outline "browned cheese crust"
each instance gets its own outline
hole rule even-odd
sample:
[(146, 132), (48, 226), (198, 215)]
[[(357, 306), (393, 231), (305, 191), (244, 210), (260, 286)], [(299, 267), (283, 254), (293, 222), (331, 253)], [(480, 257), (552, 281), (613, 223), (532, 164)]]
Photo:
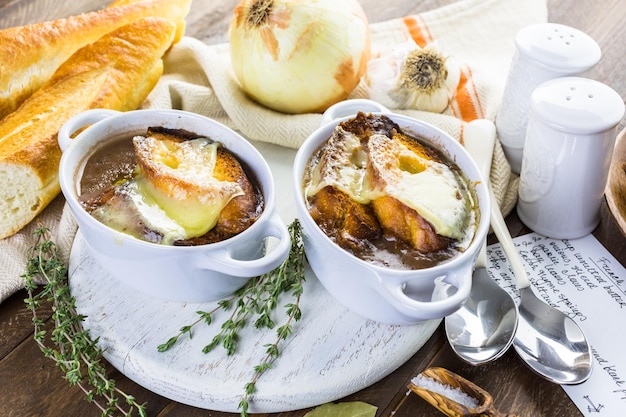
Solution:
[[(432, 226), (416, 211), (393, 197), (385, 196), (377, 198), (367, 205), (356, 202), (348, 195), (333, 186), (326, 186), (309, 199), (311, 217), (328, 233), (331, 233), (341, 246), (354, 247), (362, 244), (362, 240), (374, 240), (384, 235), (402, 240), (420, 252), (427, 253), (442, 250), (450, 245), (451, 239), (437, 234)], [(372, 135), (379, 134), (400, 142), (418, 155), (426, 159), (439, 159), (433, 150), (422, 145), (414, 139), (399, 132), (399, 126), (388, 118), (372, 117), (360, 112), (356, 117), (340, 124), (343, 129), (357, 136), (368, 153), (376, 153), (382, 164), (398, 164), (396, 160), (386, 159), (389, 150), (380, 145), (369, 144), (369, 140)], [(385, 179), (378, 167), (368, 162), (367, 174), (371, 183), (384, 187)], [(419, 170), (421, 167), (401, 167), (406, 170)]]

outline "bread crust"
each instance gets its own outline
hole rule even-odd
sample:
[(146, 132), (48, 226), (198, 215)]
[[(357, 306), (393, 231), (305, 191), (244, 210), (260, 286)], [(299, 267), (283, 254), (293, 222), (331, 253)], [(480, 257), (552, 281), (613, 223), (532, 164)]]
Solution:
[(23, 101), (40, 88), (69, 57), (80, 48), (99, 39), (104, 35), (118, 28), (141, 18), (150, 17), (161, 17), (175, 22), (177, 26), (174, 42), (178, 41), (185, 31), (185, 17), (189, 10), (191, 0), (146, 0), (140, 1), (118, 0), (106, 8), (96, 12), (87, 13), (62, 19), (0, 30), (0, 118), (14, 111)]
[[(385, 231), (402, 240), (421, 252), (426, 253), (442, 250), (450, 245), (451, 239), (438, 235), (432, 225), (425, 220), (418, 212), (396, 198), (386, 195), (374, 199), (371, 204), (378, 220)], [(432, 150), (425, 147), (406, 135), (394, 132), (390, 140), (379, 140), (380, 136), (376, 138), (371, 138), (367, 144), (369, 158), (369, 168), (370, 182), (383, 190), (389, 183), (393, 184), (399, 180), (398, 176), (400, 172), (398, 164), (410, 163), (407, 161), (400, 162), (394, 149), (397, 145), (393, 141), (401, 143), (409, 149), (413, 155), (419, 156), (425, 160), (436, 160), (437, 156)], [(424, 169), (424, 167), (412, 165), (403, 167), (403, 169), (418, 172)], [(416, 163), (417, 159), (410, 158), (412, 163)]]
[(58, 130), (67, 120), (83, 111), (93, 108), (106, 108), (123, 111), (137, 108), (157, 82), (162, 72), (162, 57), (174, 40), (177, 26), (169, 20), (159, 18), (143, 18), (121, 27), (107, 34), (95, 42), (80, 49), (59, 67), (50, 80), (24, 102), (19, 109), (5, 117), (0, 123), (0, 186), (0, 239), (15, 233), (35, 218), (61, 190), (58, 181), (58, 166), (61, 154), (57, 141)]

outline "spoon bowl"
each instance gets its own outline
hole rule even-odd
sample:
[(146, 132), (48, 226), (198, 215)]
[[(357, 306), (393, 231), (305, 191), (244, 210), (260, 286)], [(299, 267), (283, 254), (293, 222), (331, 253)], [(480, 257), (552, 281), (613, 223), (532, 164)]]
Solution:
[[(506, 352), (511, 345), (517, 327), (518, 315), (517, 306), (510, 294), (489, 277), (486, 268), (486, 250), (484, 244), (478, 256), (472, 279), (472, 286), (469, 297), (462, 307), (453, 314), (446, 317), (445, 322), (445, 329), (448, 341), (453, 351), (466, 362), (475, 366), (490, 362), (499, 358)], [(463, 139), (466, 148), (481, 170), (486, 186), (489, 176), (495, 139), (495, 127), (491, 121), (485, 120), (476, 120), (471, 122), (465, 127)]]
[(591, 369), (591, 358), (588, 343), (577, 325), (571, 320), (567, 320), (560, 311), (552, 308), (546, 309), (547, 305), (538, 299), (532, 292), (531, 288), (527, 287), (521, 290), (520, 316), (517, 334), (514, 341), (514, 348), (523, 361), (532, 369), (550, 381), (561, 384), (576, 384), (584, 381), (589, 377)]
[(448, 340), (454, 352), (467, 363), (474, 365), (481, 365), (500, 358), (512, 344), (516, 329), (518, 320), (517, 306), (512, 297), (488, 276), (486, 268), (478, 267), (474, 272), (470, 296), (463, 307), (445, 320), (445, 328)]

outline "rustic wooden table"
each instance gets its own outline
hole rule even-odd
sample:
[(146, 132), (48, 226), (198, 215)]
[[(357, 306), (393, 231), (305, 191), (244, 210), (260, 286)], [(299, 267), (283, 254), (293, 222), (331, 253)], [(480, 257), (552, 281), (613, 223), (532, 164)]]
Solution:
[[(430, 366), (440, 366), (462, 375), (481, 386), (492, 394), (499, 409), (525, 416), (573, 416), (582, 415), (560, 387), (535, 376), (518, 358), (512, 350), (499, 360), (489, 365), (474, 368), (462, 362), (452, 353), (441, 326), (421, 350), (396, 371), (370, 387), (349, 396), (344, 401), (365, 401), (378, 407), (377, 416), (389, 416), (405, 396), (407, 382), (415, 375)], [(25, 292), (21, 291), (0, 304), (0, 415), (21, 417), (32, 416), (99, 416), (99, 411), (84, 400), (83, 393), (76, 387), (70, 387), (54, 364), (43, 356), (32, 338), (31, 314), (24, 307)], [(548, 0), (549, 20), (575, 27), (589, 34), (599, 43), (603, 51), (603, 60), (586, 75), (603, 82), (615, 89), (622, 97), (626, 97), (626, 78), (623, 73), (623, 58), (626, 54), (626, 28), (626, 7), (621, 0), (606, 0), (600, 5), (595, 0)], [(105, 0), (86, 0), (79, 2), (59, 2), (51, 0), (0, 0), (0, 28), (56, 18), (97, 9), (109, 2)], [(194, 0), (188, 20), (187, 34), (209, 43), (226, 41), (225, 31), (233, 9), (238, 0)], [(210, 411), (183, 405), (154, 394), (131, 381), (111, 367), (110, 375), (122, 389), (133, 395), (141, 402), (147, 402), (149, 416), (196, 416), (231, 417), (238, 414)], [(408, 0), (360, 0), (371, 22), (381, 21), (427, 10), (453, 2), (449, 0), (424, 0), (419, 2)], [(602, 221), (594, 235), (622, 264), (626, 264), (626, 240), (619, 230), (605, 204), (602, 209)], [(416, 395), (410, 395), (394, 416), (437, 416), (441, 414)], [(506, 219), (514, 236), (529, 232), (513, 213)], [(275, 417), (301, 417), (307, 410), (264, 415)]]

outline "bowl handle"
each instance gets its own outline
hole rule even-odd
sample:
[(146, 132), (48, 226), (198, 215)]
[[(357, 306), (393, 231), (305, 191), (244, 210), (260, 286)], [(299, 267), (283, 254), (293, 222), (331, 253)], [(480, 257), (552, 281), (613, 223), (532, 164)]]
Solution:
[(347, 116), (356, 115), (359, 111), (368, 112), (390, 113), (390, 111), (384, 106), (374, 101), (367, 99), (351, 99), (347, 100), (341, 101), (329, 107), (322, 115), (322, 121), (321, 125), (325, 125), (330, 123), (337, 119)]
[(58, 142), (62, 151), (64, 151), (72, 144), (72, 137), (77, 131), (106, 118), (119, 114), (121, 112), (107, 109), (92, 109), (81, 113), (68, 120), (60, 129), (58, 135)]
[[(221, 250), (213, 250), (203, 256), (200, 262), (200, 267), (229, 275), (239, 277), (252, 277), (261, 275), (270, 271), (281, 265), (287, 257), (291, 248), (291, 240), (289, 232), (285, 224), (276, 212), (262, 225), (263, 229), (260, 233), (261, 237), (258, 241), (258, 245), (263, 245), (263, 240), (268, 237), (273, 237), (278, 239), (278, 244), (263, 256), (257, 259), (249, 260), (241, 260), (233, 257), (237, 249), (237, 245), (225, 245)], [(249, 240), (245, 244), (250, 245)]]
[(421, 320), (438, 319), (453, 313), (460, 308), (470, 295), (472, 279), (473, 264), (468, 262), (461, 267), (442, 273), (439, 277), (425, 285), (421, 276), (415, 282), (417, 291), (408, 294), (411, 281), (395, 281), (386, 277), (380, 279), (383, 289), (382, 293), (400, 312), (407, 316)]

